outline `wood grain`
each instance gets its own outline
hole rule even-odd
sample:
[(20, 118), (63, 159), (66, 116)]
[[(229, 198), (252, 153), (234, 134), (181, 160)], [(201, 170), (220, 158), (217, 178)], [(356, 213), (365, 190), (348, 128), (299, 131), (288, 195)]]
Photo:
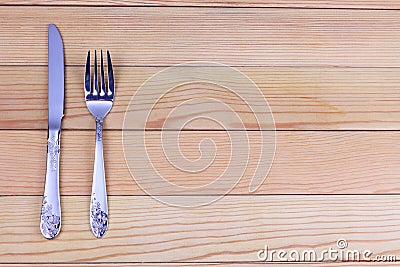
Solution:
[[(281, 130), (400, 130), (400, 89), (400, 68), (337, 68), (243, 67), (238, 69), (255, 82), (270, 105), (275, 121), (276, 129)], [(0, 67), (0, 129), (47, 129), (47, 67), (21, 67)], [(172, 117), (168, 113), (176, 106), (190, 99), (205, 99), (209, 97), (215, 98), (229, 105), (235, 112), (228, 113), (223, 121), (228, 129), (238, 128), (234, 113), (238, 114), (247, 129), (256, 130), (260, 129), (251, 111), (242, 99), (225, 89), (217, 86), (209, 86), (203, 83), (193, 83), (192, 85), (179, 87), (162, 97), (148, 119), (147, 128), (158, 129), (180, 129), (180, 122), (189, 120), (196, 116), (203, 115), (208, 116), (213, 112), (217, 112), (218, 108), (200, 112), (201, 106), (192, 105), (191, 112)], [(114, 106), (105, 123), (105, 129), (122, 129), (125, 113), (130, 102), (140, 86), (149, 78), (165, 68), (137, 67), (116, 67), (116, 96)], [(93, 129), (94, 120), (86, 108), (83, 93), (83, 76), (84, 71), (82, 67), (66, 67), (66, 76), (64, 129)], [(147, 90), (149, 97), (141, 101), (134, 100), (131, 110), (130, 117), (140, 116), (145, 104), (157, 102), (159, 90)], [(217, 129), (221, 128), (210, 120), (196, 120), (184, 127), (188, 129)], [(249, 103), (256, 106), (265, 105), (261, 100), (259, 91), (249, 91), (243, 97), (251, 101)], [(160, 85), (165, 87), (165, 92), (174, 85), (172, 77), (170, 80), (161, 80)], [(128, 128), (141, 129), (134, 119)], [(262, 129), (270, 129), (269, 125), (262, 124)], [(164, 120), (169, 117), (169, 123), (163, 126)], [(203, 76), (210, 75), (206, 68)]]
[[(400, 222), (399, 196), (228, 196), (211, 205), (194, 209), (173, 208), (160, 203), (148, 197), (113, 196), (109, 198), (110, 214), (109, 230), (104, 238), (96, 240), (92, 235), (88, 221), (89, 197), (66, 197), (62, 198), (63, 218), (62, 231), (58, 238), (49, 242), (41, 236), (38, 226), (38, 216), (40, 209), (41, 197), (24, 196), (1, 197), (0, 216), (0, 262), (60, 262), (157, 262), (161, 261), (176, 262), (211, 262), (258, 261), (256, 253), (266, 245), (271, 249), (299, 250), (312, 249), (319, 251), (336, 246), (336, 241), (340, 238), (345, 238), (351, 249), (370, 250), (375, 254), (400, 255), (398, 226)], [(186, 196), (187, 202), (194, 196)]]
[(87, 8), (83, 7), (12, 7), (2, 6), (0, 10), (2, 21), (2, 30), (0, 34), (1, 52), (0, 65), (47, 65), (47, 28), (49, 23), (57, 24), (64, 40), (67, 65), (83, 65), (86, 52), (90, 49), (108, 49), (112, 51), (114, 63), (118, 65), (153, 66), (169, 66), (173, 64), (196, 60), (215, 61), (234, 66), (339, 66), (362, 67), (400, 67), (399, 51), (400, 47), (400, 19), (399, 12), (395, 10), (350, 10), (306, 9), (214, 8), (110, 7)]
[[(0, 265), (99, 266), (238, 266), (259, 265), (256, 252), (266, 245), (271, 249), (299, 250), (336, 248), (336, 240), (346, 238), (350, 249), (370, 250), (376, 255), (395, 255), (400, 259), (399, 205), (400, 141), (399, 89), (400, 79), (400, 5), (399, 1), (291, 0), (233, 0), (200, 1), (196, 0), (117, 0), (113, 1), (75, 0), (0, 0), (0, 140)], [(248, 193), (251, 176), (256, 168), (261, 145), (259, 128), (252, 113), (239, 97), (215, 85), (194, 84), (177, 87), (159, 101), (148, 120), (146, 135), (147, 154), (156, 170), (170, 182), (182, 187), (165, 189), (146, 166), (146, 156), (139, 153), (139, 143), (134, 140), (125, 149), (130, 149), (128, 160), (134, 160), (133, 179), (124, 159), (122, 135), (128, 133), (140, 140), (140, 127), (134, 120), (157, 95), (154, 89), (146, 91), (148, 99), (134, 102), (135, 115), (129, 132), (122, 132), (124, 114), (132, 97), (145, 80), (166, 67), (189, 61), (213, 61), (236, 67), (256, 83), (272, 109), (277, 127), (275, 160), (266, 181), (254, 194)], [(47, 111), (47, 27), (50, 22), (58, 25), (64, 41), (66, 66), (66, 108), (63, 123), (61, 155), (62, 232), (56, 240), (48, 241), (41, 236), (38, 226), (45, 171)], [(104, 144), (110, 216), (110, 226), (105, 238), (98, 240), (91, 235), (88, 216), (94, 152), (94, 123), (83, 101), (83, 66), (88, 49), (110, 49), (115, 67), (117, 91), (115, 104), (105, 123)], [(183, 102), (195, 98), (205, 99), (216, 98), (230, 105), (249, 131), (232, 131), (239, 127), (229, 115), (223, 116), (228, 133), (209, 120), (197, 120), (189, 123), (179, 137), (179, 152), (193, 165), (199, 157), (213, 164), (198, 173), (183, 172), (173, 166), (164, 154), (163, 145), (172, 143), (181, 121), (222, 111), (213, 108), (201, 113), (198, 105), (191, 105), (189, 111), (181, 116), (170, 116), (162, 143), (160, 130), (169, 112)], [(219, 176), (231, 160), (229, 136), (235, 133), (247, 133), (250, 145), (249, 163), (242, 178), (229, 194), (213, 204), (194, 209), (170, 207), (157, 202), (140, 189), (137, 180), (144, 179), (161, 194), (185, 204), (225, 193), (226, 185), (241, 175), (231, 174), (225, 182), (208, 190), (198, 190)], [(296, 266), (377, 266), (376, 262), (296, 263)], [(257, 106), (262, 104), (262, 97), (251, 91), (241, 94)], [(217, 146), (215, 155), (199, 144), (208, 137)], [(246, 142), (239, 142), (240, 152), (236, 156), (246, 155)], [(161, 80), (160, 84), (169, 90), (172, 80)], [(380, 264), (396, 267), (399, 262)], [(285, 266), (281, 261), (267, 264)], [(270, 125), (260, 125), (264, 129), (270, 129)], [(178, 154), (168, 158), (179, 159)]]
[[(400, 141), (399, 132), (352, 132), (292, 132), (277, 132), (277, 145), (275, 158), (269, 175), (256, 194), (394, 194), (400, 192), (400, 181), (398, 177), (400, 170), (400, 158), (398, 154)], [(0, 133), (0, 151), (8, 151), (1, 154), (0, 167), (0, 195), (42, 195), (45, 171), (46, 131), (2, 131)], [(193, 194), (221, 194), (228, 184), (232, 184), (230, 180), (206, 192), (197, 187), (203, 186), (219, 177), (227, 167), (229, 160), (237, 158), (231, 156), (229, 138), (225, 132), (197, 132), (186, 131), (181, 133), (180, 148), (184, 156), (193, 161), (200, 156), (199, 145), (200, 141), (206, 138), (213, 139), (217, 148), (215, 159), (209, 168), (199, 173), (189, 173), (177, 170), (165, 157), (162, 149), (160, 132), (146, 132), (146, 142), (149, 158), (161, 175), (169, 181), (179, 185), (193, 188)], [(64, 131), (62, 135), (61, 160), (61, 195), (90, 195), (94, 149), (94, 131)], [(146, 194), (140, 190), (130, 174), (124, 159), (122, 144), (122, 133), (118, 131), (106, 131), (104, 135), (105, 149), (105, 163), (107, 178), (107, 187), (109, 195), (141, 195)], [(260, 144), (258, 132), (248, 132), (251, 153), (249, 163), (243, 177), (233, 190), (231, 194), (249, 194), (249, 183), (257, 166)], [(146, 156), (128, 151), (135, 151), (136, 144), (129, 145), (127, 153), (137, 164), (135, 173), (148, 173), (148, 177), (136, 177), (141, 181), (153, 178), (149, 169), (142, 170), (147, 160)], [(161, 195), (189, 193), (177, 189), (169, 191), (156, 191)], [(205, 160), (214, 158), (214, 154), (203, 150)], [(167, 135), (163, 142), (171, 144), (173, 140)], [(157, 179), (153, 179), (155, 189), (159, 184)], [(230, 178), (236, 181), (240, 174)], [(243, 149), (242, 155), (248, 151)]]
[(387, 0), (383, 1), (371, 0), (356, 1), (340, 0), (276, 0), (272, 1), (268, 0), (215, 0), (202, 1), (198, 0), (104, 0), (100, 1), (94, 0), (61, 0), (57, 1), (47, 0), (1, 0), (0, 5), (57, 5), (61, 6), (74, 5), (83, 5), (94, 6), (98, 5), (105, 6), (191, 6), (195, 7), (200, 6), (227, 7), (258, 7), (301, 8), (345, 8), (368, 9), (400, 9), (400, 4), (395, 0)]

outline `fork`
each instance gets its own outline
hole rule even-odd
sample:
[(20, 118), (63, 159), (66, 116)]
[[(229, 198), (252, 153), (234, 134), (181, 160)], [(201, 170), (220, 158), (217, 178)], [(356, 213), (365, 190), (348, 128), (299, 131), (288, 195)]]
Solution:
[(84, 87), (85, 85), (85, 98), (87, 107), (91, 114), (95, 117), (96, 125), (96, 142), (94, 168), (90, 209), (90, 223), (92, 231), (95, 237), (100, 238), (105, 234), (108, 226), (108, 212), (106, 187), (104, 167), (103, 150), (102, 136), (103, 120), (112, 108), (114, 96), (114, 79), (111, 59), (109, 51), (107, 51), (107, 68), (108, 88), (106, 88), (103, 59), (103, 53), (101, 50), (100, 77), (101, 75), (100, 86), (99, 85), (97, 66), (97, 53), (95, 49), (94, 62), (94, 69), (93, 82), (91, 85), (91, 75), (90, 71), (91, 67), (90, 55), (90, 51), (88, 51), (85, 70)]

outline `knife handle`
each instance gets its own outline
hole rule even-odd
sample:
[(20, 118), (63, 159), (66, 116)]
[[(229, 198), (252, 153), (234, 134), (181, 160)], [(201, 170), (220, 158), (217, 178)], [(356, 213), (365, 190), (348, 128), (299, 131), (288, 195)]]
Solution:
[(93, 177), (92, 186), (92, 191), (90, 209), (90, 223), (92, 231), (95, 237), (100, 238), (104, 235), (107, 229), (108, 225), (108, 212), (107, 199), (106, 186), (104, 166), (103, 149), (102, 135), (103, 121), (99, 119), (96, 119), (96, 138), (95, 157)]
[(41, 214), (40, 221), (40, 229), (43, 236), (48, 239), (52, 239), (57, 236), (60, 231), (61, 227), (61, 213), (59, 189), (59, 166), (60, 144), (60, 130), (53, 130), (49, 129), (48, 135), (46, 176), (45, 183), (44, 194), (42, 204)]

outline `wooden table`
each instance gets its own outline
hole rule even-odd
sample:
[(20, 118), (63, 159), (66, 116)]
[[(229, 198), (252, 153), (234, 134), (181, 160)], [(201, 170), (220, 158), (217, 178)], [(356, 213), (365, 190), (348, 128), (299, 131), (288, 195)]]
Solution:
[[(269, 249), (300, 250), (337, 248), (336, 240), (344, 238), (352, 250), (371, 250), (374, 255), (400, 255), (400, 71), (400, 1), (293, 0), (289, 1), (236, 0), (200, 1), (191, 0), (155, 1), (116, 0), (112, 1), (44, 1), (2, 0), (0, 8), (0, 241), (0, 263), (88, 265), (126, 264), (171, 266), (222, 263), (233, 265), (259, 262), (256, 253), (267, 245)], [(156, 201), (144, 193), (133, 180), (125, 163), (121, 138), (124, 114), (131, 97), (145, 80), (166, 67), (179, 63), (198, 60), (219, 62), (237, 68), (256, 83), (270, 104), (276, 123), (276, 156), (267, 180), (255, 193), (248, 193), (250, 175), (246, 175), (228, 195), (213, 204), (198, 208), (175, 208)], [(61, 156), (62, 231), (56, 239), (48, 242), (40, 235), (39, 218), (44, 183), (47, 128), (47, 26), (54, 22), (60, 29), (65, 45), (66, 79), (65, 117), (63, 121)], [(113, 56), (117, 95), (112, 111), (105, 121), (104, 141), (110, 216), (109, 230), (103, 239), (94, 239), (89, 227), (89, 206), (94, 154), (94, 122), (85, 105), (83, 95), (83, 77), (85, 56), (89, 49), (109, 49)], [(218, 145), (227, 146), (222, 132), (213, 123), (203, 122), (183, 132), (182, 146), (188, 155), (199, 155), (198, 145), (199, 137), (215, 139)], [(150, 150), (159, 166), (167, 173), (172, 170), (162, 159), (157, 141), (164, 112), (162, 108), (150, 123), (156, 130), (150, 133)], [(222, 169), (217, 165), (207, 174), (175, 177), (183, 185), (202, 184), (212, 174), (218, 174)], [(187, 99), (216, 93), (196, 88), (196, 93), (190, 96), (177, 93), (168, 102), (172, 107)], [(260, 129), (244, 120), (251, 136)], [(174, 196), (188, 199), (205, 197), (192, 194)], [(329, 263), (333, 266), (347, 266), (347, 263)]]

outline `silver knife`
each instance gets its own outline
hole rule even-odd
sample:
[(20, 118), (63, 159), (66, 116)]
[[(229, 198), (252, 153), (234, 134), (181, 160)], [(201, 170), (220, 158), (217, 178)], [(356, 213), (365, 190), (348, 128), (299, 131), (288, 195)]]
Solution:
[(48, 28), (48, 129), (47, 164), (46, 176), (40, 223), (40, 229), (43, 236), (48, 239), (56, 237), (60, 231), (61, 225), (61, 213), (59, 187), (59, 169), (60, 147), (60, 142), (61, 122), (64, 111), (64, 60), (63, 45), (60, 33), (55, 25), (50, 24)]

